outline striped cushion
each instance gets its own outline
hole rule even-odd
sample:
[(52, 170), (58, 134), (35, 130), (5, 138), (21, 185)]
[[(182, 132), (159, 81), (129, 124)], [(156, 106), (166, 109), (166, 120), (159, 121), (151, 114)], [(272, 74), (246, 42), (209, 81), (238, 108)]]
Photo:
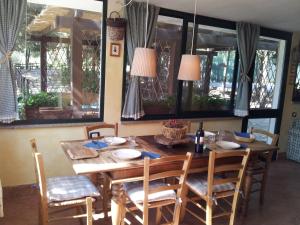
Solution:
[(91, 197), (95, 197), (100, 196), (99, 192), (92, 182), (85, 176), (64, 176), (62, 177), (56, 177), (48, 178), (47, 181), (47, 192), (48, 202), (64, 201), (78, 199), (90, 196)]
[[(124, 188), (127, 193), (128, 197), (134, 202), (139, 203), (143, 202), (144, 197), (143, 182), (132, 182), (130, 183), (126, 183), (124, 184)], [(176, 199), (176, 195), (175, 191), (171, 190), (165, 190), (167, 191), (162, 191), (154, 193), (148, 195), (148, 201), (151, 202), (167, 200), (174, 200)], [(149, 183), (149, 189), (167, 185), (167, 184), (160, 181), (154, 181)]]
[[(207, 175), (195, 174), (188, 176), (187, 182), (186, 182), (189, 188), (197, 194), (200, 195), (204, 196), (207, 195)], [(235, 189), (235, 185), (232, 183), (225, 183), (227, 184), (214, 185), (213, 188), (213, 192), (219, 192), (233, 190)]]

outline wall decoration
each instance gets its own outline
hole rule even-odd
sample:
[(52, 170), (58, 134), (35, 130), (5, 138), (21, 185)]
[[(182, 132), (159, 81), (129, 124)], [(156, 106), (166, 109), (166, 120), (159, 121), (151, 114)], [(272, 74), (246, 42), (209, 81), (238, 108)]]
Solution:
[(110, 46), (110, 56), (118, 57), (120, 56), (121, 46), (119, 43), (111, 43)]

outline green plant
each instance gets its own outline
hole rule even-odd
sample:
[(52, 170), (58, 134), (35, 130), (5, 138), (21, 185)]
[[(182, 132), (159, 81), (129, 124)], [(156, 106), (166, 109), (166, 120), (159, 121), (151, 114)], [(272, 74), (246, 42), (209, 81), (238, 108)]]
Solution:
[(203, 110), (216, 110), (225, 108), (229, 106), (229, 100), (227, 100), (216, 95), (208, 96), (204, 96), (194, 95), (192, 101), (192, 105), (198, 109)]
[(23, 98), (19, 99), (19, 101), (21, 101), (23, 103), (24, 107), (54, 107), (58, 106), (58, 95), (59, 94), (55, 93), (39, 92), (41, 93), (34, 94), (30, 94)]

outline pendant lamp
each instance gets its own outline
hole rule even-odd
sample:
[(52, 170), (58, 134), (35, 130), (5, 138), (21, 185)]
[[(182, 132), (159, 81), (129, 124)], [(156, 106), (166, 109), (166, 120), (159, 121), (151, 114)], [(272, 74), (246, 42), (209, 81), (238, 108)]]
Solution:
[(133, 76), (152, 77), (152, 78), (157, 76), (157, 60), (156, 51), (155, 49), (147, 48), (147, 39), (148, 19), (148, 7), (149, 3), (147, 2), (150, 0), (147, 0), (146, 18), (145, 31), (145, 43), (143, 48), (139, 47), (135, 48), (133, 60), (130, 74)]
[(194, 81), (199, 80), (200, 80), (201, 76), (200, 61), (200, 57), (197, 55), (193, 55), (193, 43), (195, 31), (195, 24), (196, 14), (197, 4), (197, 0), (195, 0), (194, 15), (193, 31), (191, 44), (191, 50), (190, 54), (186, 54), (182, 55), (179, 71), (178, 76), (178, 80)]

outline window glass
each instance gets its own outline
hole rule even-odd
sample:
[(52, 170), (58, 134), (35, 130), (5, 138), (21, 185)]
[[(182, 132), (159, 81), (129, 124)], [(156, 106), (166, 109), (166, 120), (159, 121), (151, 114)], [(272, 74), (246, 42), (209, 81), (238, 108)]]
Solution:
[(279, 100), (281, 83), (283, 63), (284, 63), (284, 57), (285, 41), (276, 40), (274, 39), (260, 38), (258, 45), (258, 48), (256, 52), (255, 64), (253, 80), (252, 87), (252, 91), (250, 104), (250, 108), (255, 109), (277, 109)]
[[(250, 131), (252, 127), (258, 129), (260, 129), (274, 133), (275, 129), (276, 122), (276, 118), (260, 118), (256, 119), (249, 119), (248, 122), (248, 131)], [(257, 140), (263, 141), (268, 143), (270, 144), (272, 140), (269, 138), (263, 135), (255, 134)]]
[[(183, 20), (178, 18), (163, 16), (159, 15), (157, 25), (155, 29), (154, 43), (153, 46), (157, 52), (157, 68), (158, 76), (155, 78), (140, 77), (141, 90), (144, 110), (146, 115), (169, 114), (174, 114), (175, 112), (177, 85), (177, 78), (179, 67), (181, 54), (182, 34), (182, 28)], [(127, 76), (126, 77), (128, 86), (130, 68), (129, 64), (126, 69)]]
[(26, 12), (26, 16), (23, 21), (17, 41), (13, 58), (17, 81), (17, 87), (19, 115), (21, 120), (48, 119), (65, 119), (100, 118), (100, 100), (101, 64), (102, 14), (103, 4), (101, 1), (85, 0), (78, 0), (73, 2), (67, 1), (58, 1), (50, 0), (46, 1), (38, 0), (28, 0)]
[[(201, 63), (201, 77), (200, 81), (185, 81), (183, 85), (182, 107), (184, 111), (203, 111), (226, 110), (230, 109), (232, 87), (234, 68), (236, 50), (236, 40), (235, 33), (221, 29), (199, 25), (196, 38), (195, 51), (196, 54), (200, 55)], [(190, 22), (188, 33), (188, 40), (192, 40), (192, 25)], [(190, 51), (191, 46), (189, 42), (186, 49), (188, 54)]]

